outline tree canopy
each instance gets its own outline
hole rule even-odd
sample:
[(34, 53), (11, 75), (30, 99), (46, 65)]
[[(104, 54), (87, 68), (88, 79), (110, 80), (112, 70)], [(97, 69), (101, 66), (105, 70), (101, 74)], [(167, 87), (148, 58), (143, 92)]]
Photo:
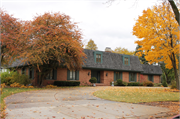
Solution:
[(88, 43), (85, 48), (85, 49), (96, 50), (98, 49), (97, 46), (91, 38)]
[(166, 64), (166, 68), (170, 69), (173, 68), (175, 73), (177, 83), (179, 83), (177, 72), (178, 66), (179, 46), (179, 34), (178, 23), (177, 23), (169, 3), (169, 2), (164, 1), (161, 5), (158, 6), (154, 6), (152, 9), (148, 8), (149, 9), (143, 11), (143, 15), (138, 18), (134, 27), (133, 28), (133, 35), (137, 36), (139, 39), (143, 39), (135, 42), (136, 43), (141, 46), (143, 46), (139, 49), (146, 52), (143, 53), (147, 56), (145, 56), (146, 60), (150, 63), (154, 63), (162, 62), (162, 61)]
[(23, 46), (22, 43), (23, 39), (21, 38), (21, 34), (22, 30), (21, 29), (22, 25), (22, 21), (20, 21), (16, 18), (13, 17), (13, 15), (9, 15), (5, 10), (1, 9), (0, 10), (1, 10), (0, 14), (1, 20), (1, 62), (3, 65), (8, 64), (10, 60), (13, 61), (13, 59), (20, 53), (18, 52), (22, 49), (19, 47)]
[(1, 48), (2, 52), (2, 56), (1, 59), (5, 57), (5, 58), (13, 56), (16, 58), (21, 58), (22, 63), (28, 63), (29, 67), (34, 67), (36, 70), (37, 75), (38, 73), (39, 80), (38, 84), (43, 86), (43, 81), (50, 71), (58, 67), (66, 67), (70, 70), (79, 70), (82, 66), (86, 57), (85, 53), (83, 51), (81, 39), (82, 39), (82, 35), (79, 28), (78, 29), (77, 23), (72, 22), (70, 16), (64, 14), (47, 12), (42, 15), (38, 15), (34, 17), (33, 21), (17, 22), (19, 21), (6, 13), (1, 12), (2, 22), (2, 28), (1, 32), (2, 40)]
[(114, 51), (111, 52), (116, 53), (129, 55), (134, 55), (135, 52), (133, 51), (129, 51), (128, 49), (119, 47), (116, 47)]

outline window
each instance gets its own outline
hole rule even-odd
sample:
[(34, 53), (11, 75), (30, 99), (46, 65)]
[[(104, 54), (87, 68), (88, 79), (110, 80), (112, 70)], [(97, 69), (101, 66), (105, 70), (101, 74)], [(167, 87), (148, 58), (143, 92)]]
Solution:
[(122, 80), (122, 72), (114, 72), (114, 81), (118, 81), (116, 80), (120, 79)]
[(67, 73), (67, 80), (79, 80), (79, 71), (74, 71), (70, 70), (72, 71), (68, 70)]
[(99, 51), (94, 51), (94, 62), (97, 63), (102, 63), (103, 61), (103, 52)]
[(153, 82), (153, 75), (148, 75), (148, 80)]
[(97, 63), (101, 63), (101, 54), (96, 54), (96, 61)]
[(26, 74), (26, 68), (24, 66), (21, 70), (21, 74)]
[(77, 75), (75, 73), (77, 72), (74, 71), (70, 71), (70, 80), (75, 80), (76, 79), (75, 75)]
[(130, 56), (126, 55), (123, 55), (123, 64), (126, 65), (130, 65)]
[(34, 70), (31, 66), (31, 68), (29, 68), (29, 79), (34, 79)]
[(57, 74), (57, 70), (54, 69), (50, 71), (50, 72), (46, 77), (46, 79), (51, 80), (56, 80)]
[(124, 64), (127, 65), (128, 65), (128, 58), (126, 56), (124, 59)]
[(136, 73), (129, 73), (129, 82), (136, 82)]

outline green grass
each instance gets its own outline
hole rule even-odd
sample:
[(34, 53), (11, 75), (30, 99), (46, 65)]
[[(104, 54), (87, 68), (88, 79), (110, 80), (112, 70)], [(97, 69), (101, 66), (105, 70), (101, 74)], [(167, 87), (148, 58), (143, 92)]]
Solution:
[(95, 96), (100, 98), (114, 101), (123, 102), (133, 103), (148, 102), (168, 101), (179, 101), (179, 92), (173, 92), (164, 90), (166, 89), (158, 88), (137, 88), (129, 87), (119, 88), (113, 87), (115, 88), (109, 88), (104, 90), (100, 90), (95, 92), (94, 93)]

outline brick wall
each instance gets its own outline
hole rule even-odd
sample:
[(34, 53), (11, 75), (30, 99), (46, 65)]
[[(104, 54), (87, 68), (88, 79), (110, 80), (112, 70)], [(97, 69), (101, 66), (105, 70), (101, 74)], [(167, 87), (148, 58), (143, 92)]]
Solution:
[(160, 80), (160, 76), (155, 75), (153, 76), (154, 80), (154, 83), (161, 83)]
[(100, 71), (100, 83), (104, 83), (105, 72), (104, 71)]
[(53, 85), (54, 83), (54, 81), (67, 81), (67, 69), (65, 68), (57, 68), (57, 79), (55, 80), (49, 80), (45, 79), (43, 82), (43, 85), (51, 85), (49, 84)]
[(147, 80), (148, 80), (148, 75), (145, 75), (141, 74), (140, 77), (140, 82), (142, 83)]
[(122, 78), (124, 82), (129, 82), (129, 72), (122, 72)]
[(17, 71), (20, 75), (21, 73), (21, 69), (19, 69), (21, 68), (17, 69)]
[(140, 82), (140, 73), (137, 73), (136, 78), (136, 82)]
[[(91, 70), (87, 69), (81, 69), (79, 72), (79, 77), (80, 85), (90, 85), (91, 83), (90, 84), (89, 79), (91, 79)], [(88, 76), (89, 71), (90, 73)]]
[[(110, 86), (110, 82), (114, 81), (114, 71), (102, 71), (99, 73), (103, 73), (100, 75), (102, 75), (102, 79), (101, 79), (104, 84), (104, 85), (109, 86)], [(108, 73), (107, 77), (106, 74), (106, 73)]]

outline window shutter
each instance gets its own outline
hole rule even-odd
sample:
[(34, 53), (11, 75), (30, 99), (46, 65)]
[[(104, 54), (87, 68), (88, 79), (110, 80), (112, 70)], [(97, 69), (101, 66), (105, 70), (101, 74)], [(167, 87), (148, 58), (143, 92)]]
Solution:
[(74, 80), (79, 80), (79, 71), (76, 71), (76, 75), (75, 73), (76, 79)]
[(135, 83), (137, 78), (137, 73), (135, 73)]
[(67, 70), (67, 80), (70, 80), (70, 72), (71, 71)]
[(26, 67), (24, 73), (26, 76)]
[(34, 79), (34, 68), (32, 68), (32, 79)]
[(123, 73), (121, 71), (121, 79), (123, 82), (122, 75)]
[(131, 82), (131, 73), (129, 73), (129, 82)]
[(54, 76), (54, 80), (57, 80), (57, 69), (53, 69)]
[(116, 81), (116, 72), (114, 72), (114, 81)]
[(152, 74), (152, 82), (154, 82), (154, 76)]

